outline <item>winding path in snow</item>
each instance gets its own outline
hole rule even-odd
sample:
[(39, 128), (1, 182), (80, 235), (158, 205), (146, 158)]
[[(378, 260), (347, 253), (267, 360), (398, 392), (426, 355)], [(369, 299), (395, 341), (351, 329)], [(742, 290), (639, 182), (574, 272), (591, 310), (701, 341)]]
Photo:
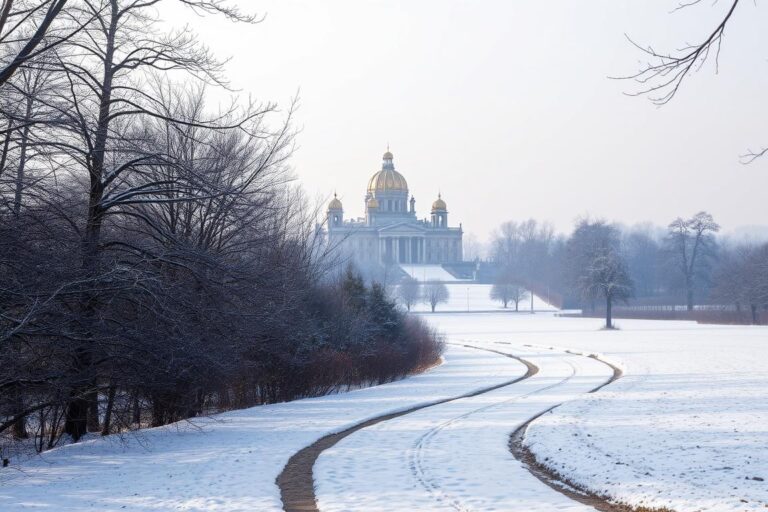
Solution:
[[(559, 481), (556, 475), (540, 467), (522, 442), (526, 427), (535, 419), (583, 393), (594, 392), (620, 377), (621, 371), (608, 363), (585, 355), (525, 347), (513, 348), (518, 355), (488, 347), (463, 344), (468, 348), (492, 352), (519, 360), (528, 367), (525, 375), (472, 393), (377, 417), (336, 434), (326, 436), (294, 455), (277, 480), (285, 511), (414, 510), (556, 510), (579, 511), (599, 509), (612, 512), (620, 510), (597, 496), (583, 494)], [(516, 430), (510, 438), (510, 429)]]
[[(604, 497), (588, 490), (577, 486), (563, 478), (561, 475), (538, 463), (533, 453), (524, 443), (525, 433), (531, 423), (563, 404), (558, 404), (536, 415), (520, 426), (509, 437), (509, 448), (514, 457), (523, 464), (530, 473), (552, 489), (563, 494), (573, 500), (592, 507), (601, 512), (631, 512), (634, 508), (610, 502)], [(620, 368), (605, 360), (593, 355), (588, 355), (608, 366), (614, 372), (609, 380), (589, 391), (589, 393), (595, 393), (622, 377), (623, 373)]]
[(494, 353), (517, 360), (525, 365), (527, 369), (526, 373), (519, 377), (491, 386), (455, 397), (436, 401), (397, 412), (379, 416), (353, 426), (340, 432), (325, 436), (293, 455), (288, 462), (276, 481), (279, 488), (284, 511), (289, 512), (319, 512), (313, 476), (313, 469), (320, 454), (334, 446), (343, 439), (365, 428), (431, 407), (462, 399), (478, 396), (516, 383), (529, 378), (538, 372), (538, 367), (514, 355), (496, 350), (466, 345), (461, 345), (465, 347)]
[(346, 437), (319, 455), (314, 469), (317, 503), (323, 512), (360, 510), (373, 511), (397, 510), (474, 511), (594, 511), (593, 504), (580, 503), (532, 475), (529, 468), (514, 458), (508, 447), (510, 432), (544, 411), (607, 384), (614, 373), (602, 362), (582, 355), (535, 348), (510, 346), (509, 352), (514, 352), (530, 366), (538, 369), (525, 379), (479, 394), (449, 401), (380, 422)]

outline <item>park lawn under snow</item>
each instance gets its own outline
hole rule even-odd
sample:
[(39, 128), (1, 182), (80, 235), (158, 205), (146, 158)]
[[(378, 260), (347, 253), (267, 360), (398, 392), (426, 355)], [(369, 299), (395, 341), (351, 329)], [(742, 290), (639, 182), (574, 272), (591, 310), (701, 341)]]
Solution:
[(19, 467), (0, 470), (0, 510), (103, 511), (121, 510), (144, 511), (182, 510), (193, 511), (259, 511), (282, 510), (276, 478), (292, 454), (325, 435), (342, 430), (372, 417), (496, 385), (522, 375), (526, 368), (517, 361), (492, 353), (450, 346), (443, 364), (426, 373), (380, 386), (334, 395), (246, 409), (162, 428), (146, 430), (134, 436), (101, 438), (55, 449)]
[[(436, 312), (490, 312), (501, 311), (514, 312), (515, 306), (513, 301), (509, 303), (505, 310), (501, 302), (490, 298), (492, 284), (478, 284), (446, 283), (449, 294), (448, 302), (437, 305)], [(551, 306), (544, 298), (534, 295), (533, 305), (534, 311), (558, 311), (555, 307)], [(531, 308), (530, 296), (519, 303), (520, 312), (530, 312)], [(418, 303), (411, 309), (416, 312), (427, 312), (431, 309), (429, 304), (423, 303)]]
[[(535, 377), (482, 395), (435, 406), (354, 433), (321, 455), (315, 470), (319, 502), (328, 510), (423, 510), (585, 510), (530, 476), (507, 451), (508, 434), (529, 416), (563, 400), (569, 402), (533, 422), (525, 441), (540, 459), (576, 483), (632, 504), (671, 508), (680, 512), (765, 510), (768, 500), (768, 328), (699, 325), (687, 322), (619, 320), (620, 331), (601, 331), (599, 319), (557, 318), (550, 314), (438, 313), (423, 316), (447, 334), (448, 340), (524, 354), (543, 369)], [(276, 477), (292, 454), (324, 435), (378, 415), (497, 384), (523, 374), (523, 365), (499, 355), (450, 346), (445, 364), (427, 373), (386, 385), (337, 395), (236, 411), (189, 424), (145, 431), (135, 437), (99, 439), (54, 450), (19, 468), (0, 470), (0, 511), (14, 510), (280, 510)], [(583, 393), (607, 377), (607, 369), (590, 359), (562, 352), (565, 348), (599, 355), (622, 366), (626, 376), (593, 395)]]
[(559, 511), (582, 512), (592, 509), (571, 500), (537, 480), (511, 455), (508, 447), (510, 432), (541, 411), (587, 392), (607, 381), (612, 374), (611, 368), (594, 359), (544, 350), (530, 350), (504, 345), (495, 348), (513, 351), (539, 367), (538, 373), (528, 379), (487, 393), (442, 404), (393, 419), (356, 432), (321, 454), (315, 467), (316, 487), (319, 507), (323, 512), (412, 510), (427, 511), (474, 510), (478, 511), (539, 512)]
[(540, 460), (576, 483), (630, 504), (670, 508), (679, 512), (766, 510), (768, 500), (768, 327), (698, 325), (690, 322), (619, 320), (620, 331), (599, 331), (599, 321), (587, 319), (567, 319), (541, 316), (513, 317), (498, 315), (478, 315), (471, 323), (451, 315), (437, 315), (431, 319), (454, 339), (494, 341), (505, 339), (546, 347), (560, 347), (600, 353), (624, 367), (625, 376), (600, 392), (566, 404), (531, 424), (525, 441)]

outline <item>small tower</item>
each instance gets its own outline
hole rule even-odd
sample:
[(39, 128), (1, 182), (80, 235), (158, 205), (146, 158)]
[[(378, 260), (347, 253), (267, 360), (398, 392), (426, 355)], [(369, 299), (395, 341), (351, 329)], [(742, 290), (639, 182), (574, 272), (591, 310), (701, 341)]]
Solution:
[(431, 210), (431, 218), (432, 226), (438, 228), (448, 228), (448, 216), (447, 205), (445, 201), (441, 198), (440, 192), (437, 200), (433, 202)]
[(337, 197), (336, 193), (334, 193), (334, 198), (330, 202), (328, 206), (327, 214), (328, 224), (328, 229), (331, 230), (335, 228), (341, 227), (343, 223), (343, 206), (341, 202)]

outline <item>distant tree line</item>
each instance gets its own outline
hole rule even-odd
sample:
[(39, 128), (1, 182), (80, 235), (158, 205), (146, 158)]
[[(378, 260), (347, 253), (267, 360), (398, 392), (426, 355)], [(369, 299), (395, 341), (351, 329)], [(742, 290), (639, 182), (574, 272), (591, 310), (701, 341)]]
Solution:
[(596, 219), (580, 219), (569, 236), (556, 236), (551, 226), (532, 220), (504, 223), (492, 237), (491, 258), (499, 266), (494, 288), (502, 290), (516, 285), (528, 289), (548, 290), (564, 296), (564, 308), (605, 309), (607, 324), (611, 326), (611, 310), (614, 305), (632, 300), (634, 304), (653, 305), (682, 305), (691, 312), (698, 305), (709, 305), (749, 311), (753, 322), (758, 322), (759, 312), (768, 309), (768, 245), (735, 244), (717, 237), (720, 227), (709, 213), (700, 212), (690, 217), (674, 219), (665, 229), (647, 225), (626, 227)]
[[(234, 101), (222, 110), (208, 108), (208, 90), (227, 86), (220, 64), (189, 30), (161, 30), (155, 3), (114, 0), (55, 2), (22, 1), (2, 3), (0, 33), (0, 189), (0, 440), (31, 437), (39, 451), (56, 445), (63, 437), (76, 441), (88, 433), (109, 433), (163, 424), (216, 411), (321, 394), (348, 386), (387, 381), (433, 363), (442, 349), (436, 335), (417, 320), (401, 314), (379, 286), (365, 286), (354, 273), (332, 274), (333, 258), (320, 240), (312, 208), (292, 183), (287, 161), (293, 150), (292, 107), (280, 114), (275, 105)], [(183, 1), (199, 13), (217, 13), (235, 21), (252, 21), (218, 1)], [(54, 16), (43, 40), (34, 41), (49, 16)]]

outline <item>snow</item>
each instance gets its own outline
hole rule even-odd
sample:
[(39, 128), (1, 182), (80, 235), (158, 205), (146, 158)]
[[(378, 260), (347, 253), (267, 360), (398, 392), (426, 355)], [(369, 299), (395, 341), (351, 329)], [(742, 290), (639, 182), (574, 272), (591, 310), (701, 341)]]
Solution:
[(282, 509), (275, 480), (292, 454), (320, 438), (376, 416), (490, 387), (522, 375), (526, 368), (517, 361), (492, 353), (452, 346), (446, 351), (445, 363), (424, 374), (380, 386), (329, 396), (252, 408), (162, 428), (146, 430), (137, 435), (101, 438), (55, 449), (20, 467), (0, 470), (0, 510), (110, 511), (115, 510), (146, 511), (182, 510), (187, 511), (266, 511)]
[[(449, 292), (449, 298), (447, 303), (437, 305), (436, 312), (451, 312), (514, 311), (514, 303), (509, 303), (506, 311), (500, 302), (490, 299), (491, 284), (481, 284), (449, 283), (445, 285)], [(534, 311), (556, 311), (557, 309), (549, 304), (541, 297), (534, 295)], [(519, 303), (520, 312), (530, 312), (531, 303), (530, 296)], [(417, 312), (426, 312), (431, 310), (430, 306), (425, 303), (418, 303), (411, 309)]]
[[(355, 432), (321, 455), (314, 470), (321, 510), (431, 510), (578, 511), (589, 510), (541, 483), (514, 460), (507, 447), (510, 433), (527, 419), (557, 403), (566, 403), (531, 423), (525, 441), (538, 458), (574, 482), (631, 504), (672, 508), (678, 512), (767, 510), (768, 504), (768, 399), (768, 327), (698, 325), (690, 322), (618, 320), (619, 331), (602, 331), (599, 319), (560, 318), (550, 314), (474, 313), (423, 314), (452, 341), (518, 354), (540, 366), (540, 372), (529, 379), (483, 394), (423, 409)], [(386, 385), (331, 396), (236, 411), (196, 422), (145, 431), (135, 437), (98, 439), (56, 449), (18, 468), (0, 470), (0, 510), (90, 510), (281, 510), (275, 479), (291, 455), (319, 438), (378, 415), (496, 385), (524, 374), (523, 365), (500, 355), (449, 345), (445, 363), (424, 374)], [(595, 394), (585, 392), (608, 379), (611, 370), (592, 358), (566, 353), (566, 349), (599, 356), (620, 366), (626, 375)]]
[(533, 351), (498, 345), (496, 349), (513, 350), (538, 366), (541, 370), (530, 379), (483, 394), (446, 403), (387, 421), (357, 432), (321, 454), (315, 467), (316, 488), (320, 510), (326, 512), (349, 511), (429, 510), (580, 511), (592, 510), (552, 490), (532, 476), (513, 458), (508, 448), (510, 432), (539, 412), (563, 401), (575, 398), (606, 381), (612, 373), (607, 366), (593, 359), (567, 354), (554, 354), (547, 350)]
[(437, 280), (443, 282), (455, 282), (470, 281), (468, 280), (459, 279), (449, 272), (441, 265), (419, 264), (400, 264), (400, 266), (409, 276), (422, 282), (429, 280)]
[(455, 339), (482, 339), (488, 341), (501, 334), (510, 339), (541, 347), (569, 348), (599, 354), (623, 367), (626, 375), (598, 393), (568, 403), (532, 423), (525, 440), (538, 458), (576, 483), (633, 505), (668, 507), (679, 512), (765, 510), (768, 505), (768, 401), (764, 392), (768, 387), (768, 327), (699, 325), (692, 322), (618, 320), (620, 331), (600, 331), (600, 320), (555, 318), (544, 315), (520, 316), (480, 315), (469, 325), (465, 319), (444, 315), (433, 319)]

